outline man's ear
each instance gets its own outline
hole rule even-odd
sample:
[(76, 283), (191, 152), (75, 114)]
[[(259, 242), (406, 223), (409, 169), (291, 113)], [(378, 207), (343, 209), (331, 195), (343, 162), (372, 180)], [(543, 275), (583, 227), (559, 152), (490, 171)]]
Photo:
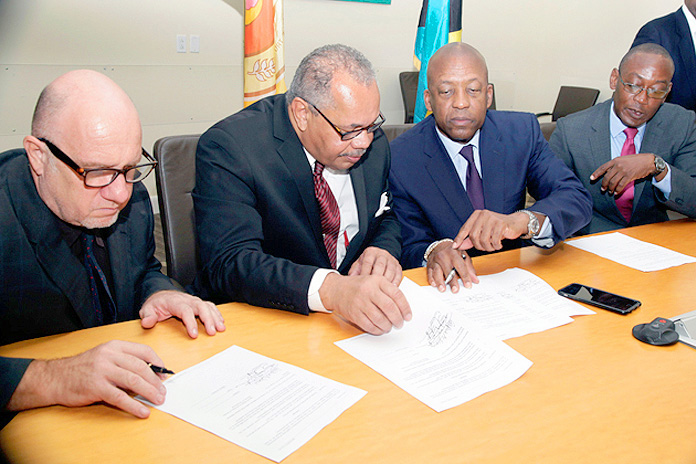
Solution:
[(303, 132), (307, 130), (308, 124), (308, 118), (310, 110), (309, 108), (309, 104), (299, 97), (295, 97), (288, 108), (290, 113), (296, 124), (297, 129)]
[(489, 109), (493, 101), (493, 94), (494, 90), (492, 84), (488, 84), (486, 88), (486, 108)]
[(428, 112), (432, 112), (432, 109), (429, 90), (426, 88), (423, 93), (424, 101), (425, 106)]
[(610, 76), (610, 89), (615, 92), (619, 79), (619, 72), (617, 68), (614, 68), (611, 73)]
[(23, 146), (26, 152), (32, 171), (38, 176), (43, 175), (48, 162), (48, 155), (43, 149), (44, 144), (35, 137), (30, 135), (25, 137), (23, 140)]

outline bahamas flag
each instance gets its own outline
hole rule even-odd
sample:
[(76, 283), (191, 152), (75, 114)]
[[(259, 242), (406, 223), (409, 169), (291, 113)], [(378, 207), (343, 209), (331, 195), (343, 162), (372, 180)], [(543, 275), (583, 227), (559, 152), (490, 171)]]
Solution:
[(416, 123), (425, 118), (427, 112), (423, 98), (423, 92), (427, 86), (426, 76), (428, 61), (435, 51), (445, 44), (451, 42), (461, 42), (462, 30), (461, 22), (462, 0), (423, 0), (416, 38), (414, 56), (414, 63), (419, 72), (419, 78), (414, 116), (414, 122)]
[(283, 0), (245, 0), (244, 75), (244, 108), (267, 96), (279, 93), (283, 93), (287, 90), (284, 79), (284, 38), (283, 15)]

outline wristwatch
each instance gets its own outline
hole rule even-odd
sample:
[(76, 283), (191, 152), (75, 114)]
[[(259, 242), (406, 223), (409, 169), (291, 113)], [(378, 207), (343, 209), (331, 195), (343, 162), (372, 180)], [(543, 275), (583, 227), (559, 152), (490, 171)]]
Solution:
[(539, 221), (534, 213), (528, 210), (520, 210), (516, 212), (521, 212), (526, 214), (529, 218), (528, 226), (528, 230), (527, 234), (520, 236), (521, 239), (529, 239), (538, 234), (541, 227)]
[(654, 158), (655, 172), (653, 172), (653, 176), (656, 176), (663, 172), (666, 168), (667, 167), (666, 163), (663, 158), (660, 157), (654, 154)]

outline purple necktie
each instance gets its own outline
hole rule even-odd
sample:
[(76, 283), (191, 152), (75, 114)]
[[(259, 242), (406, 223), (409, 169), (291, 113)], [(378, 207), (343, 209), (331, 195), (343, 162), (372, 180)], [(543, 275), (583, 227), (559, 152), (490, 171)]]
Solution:
[[(621, 194), (615, 198), (618, 209), (627, 222), (630, 222), (632, 214), (634, 195), (634, 183), (632, 180), (625, 188)], [(620, 156), (631, 155), (636, 154), (636, 149), (634, 139), (638, 131), (636, 128), (629, 127), (624, 130), (625, 135), (627, 136), (621, 151)]]
[(324, 242), (332, 268), (336, 269), (337, 265), (337, 242), (340, 226), (340, 212), (335, 198), (322, 174), (325, 166), (320, 163), (315, 161), (314, 176), (314, 188), (320, 211), (320, 217)]
[(470, 145), (465, 145), (459, 153), (467, 160), (468, 164), (466, 174), (466, 190), (474, 210), (484, 210), (484, 200), (482, 182), (481, 178), (475, 166), (473, 155), (473, 147)]

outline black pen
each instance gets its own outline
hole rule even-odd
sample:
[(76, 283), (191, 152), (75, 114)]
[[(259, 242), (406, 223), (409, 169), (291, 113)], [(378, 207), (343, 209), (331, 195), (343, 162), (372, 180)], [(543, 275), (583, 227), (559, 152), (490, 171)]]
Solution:
[(164, 367), (159, 367), (161, 366), (154, 365), (151, 363), (147, 363), (150, 368), (151, 368), (153, 372), (160, 374), (167, 374), (171, 375), (175, 374), (174, 372)]

